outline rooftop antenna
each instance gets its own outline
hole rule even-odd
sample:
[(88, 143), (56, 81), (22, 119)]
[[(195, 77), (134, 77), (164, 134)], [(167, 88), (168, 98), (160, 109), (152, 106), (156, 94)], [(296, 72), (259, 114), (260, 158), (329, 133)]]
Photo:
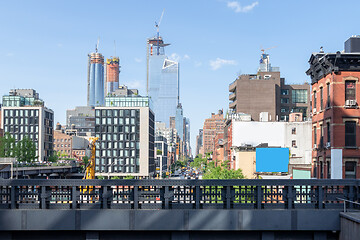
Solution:
[(99, 45), (100, 38), (99, 36), (98, 38), (95, 50), (97, 54)]
[(163, 9), (161, 16), (158, 23), (155, 21), (155, 26), (157, 29), (157, 55), (159, 55), (159, 27), (161, 23), (164, 13), (165, 9)]

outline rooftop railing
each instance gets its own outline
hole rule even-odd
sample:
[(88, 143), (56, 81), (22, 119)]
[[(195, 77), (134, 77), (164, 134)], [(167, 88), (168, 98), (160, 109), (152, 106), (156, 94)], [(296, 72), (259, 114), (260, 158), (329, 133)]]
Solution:
[[(342, 209), (345, 201), (360, 202), (360, 180), (66, 180), (62, 179), (50, 180), (19, 180), (0, 180), (0, 209), (7, 209)], [(359, 208), (358, 204), (351, 204), (352, 208)]]

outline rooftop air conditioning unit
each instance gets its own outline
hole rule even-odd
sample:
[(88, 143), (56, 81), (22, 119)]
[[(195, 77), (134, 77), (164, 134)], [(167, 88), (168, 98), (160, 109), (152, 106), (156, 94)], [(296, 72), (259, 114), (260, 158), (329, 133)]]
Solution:
[(316, 108), (313, 108), (313, 114), (317, 113), (316, 112)]
[(327, 142), (326, 145), (326, 147), (330, 147), (331, 146), (330, 142)]

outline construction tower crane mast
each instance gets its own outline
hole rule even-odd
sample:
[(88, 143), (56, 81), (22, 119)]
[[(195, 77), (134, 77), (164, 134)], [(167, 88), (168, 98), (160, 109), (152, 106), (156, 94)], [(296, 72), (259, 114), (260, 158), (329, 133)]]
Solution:
[(83, 178), (84, 179), (95, 179), (95, 157), (96, 143), (98, 139), (98, 137), (91, 137), (90, 140), (90, 146), (91, 154), (88, 165), (86, 167), (85, 174)]
[(160, 49), (159, 44), (159, 36), (160, 38), (159, 33), (159, 27), (161, 23), (164, 13), (165, 9), (163, 9), (161, 16), (158, 23), (155, 21), (155, 26), (157, 29), (157, 55), (159, 55), (159, 47)]

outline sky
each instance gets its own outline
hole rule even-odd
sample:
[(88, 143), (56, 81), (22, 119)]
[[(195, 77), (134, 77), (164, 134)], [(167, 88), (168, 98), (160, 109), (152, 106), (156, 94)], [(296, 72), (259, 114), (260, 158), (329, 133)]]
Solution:
[(75, 1), (10, 1), (0, 0), (0, 94), (5, 95), (13, 88), (33, 88), (39, 93), (45, 104), (55, 112), (55, 122), (66, 123), (66, 110), (86, 105), (87, 89), (87, 54), (93, 52), (98, 38), (100, 38), (99, 52), (108, 58), (116, 53), (120, 58), (121, 71), (120, 76), (120, 83), (139, 90), (141, 95), (146, 95), (146, 39), (156, 34), (155, 22), (164, 13), (160, 26), (160, 34), (166, 43), (172, 43), (165, 50), (170, 59), (180, 61), (180, 98), (184, 111), (184, 115), (191, 120), (191, 144), (194, 154), (196, 137), (205, 120), (220, 109), (228, 111), (228, 86), (240, 74), (249, 74), (256, 73), (262, 49), (267, 49), (272, 65), (280, 68), (281, 74), (288, 84), (310, 82), (310, 78), (304, 73), (309, 68), (308, 61), (312, 52), (318, 52), (322, 45), (325, 52), (334, 52), (343, 50), (345, 41), (351, 36), (360, 34), (358, 12), (360, 1), (307, 0), (297, 1), (273, 0), (249, 0), (227, 1), (223, 0), (141, 1), (118, 1), (114, 0), (102, 1), (83, 0)]

